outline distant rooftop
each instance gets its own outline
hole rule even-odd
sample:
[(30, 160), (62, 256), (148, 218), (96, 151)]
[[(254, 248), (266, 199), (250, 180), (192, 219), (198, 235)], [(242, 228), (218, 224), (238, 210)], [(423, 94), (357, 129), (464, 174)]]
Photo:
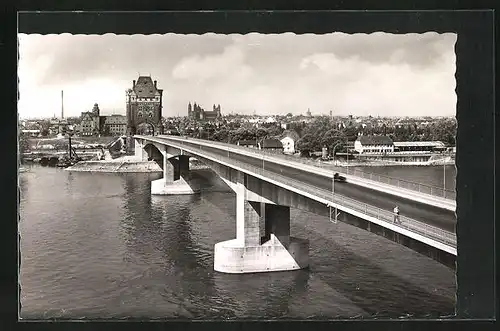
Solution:
[(277, 139), (272, 138), (270, 139), (264, 139), (260, 141), (261, 148), (283, 148), (283, 145), (281, 141)]
[(360, 136), (356, 139), (359, 141), (364, 145), (393, 145), (393, 142), (389, 137), (381, 135), (382, 136)]

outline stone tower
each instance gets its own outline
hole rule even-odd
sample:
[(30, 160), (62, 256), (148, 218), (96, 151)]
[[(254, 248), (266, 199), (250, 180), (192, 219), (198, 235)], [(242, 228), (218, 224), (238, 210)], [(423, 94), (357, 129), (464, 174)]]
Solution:
[(132, 89), (127, 89), (126, 111), (127, 109), (127, 134), (131, 135), (135, 135), (137, 131), (137, 127), (141, 124), (146, 123), (153, 129), (154, 134), (163, 134), (162, 115), (162, 102), (163, 90), (157, 88), (157, 80), (153, 81), (150, 76), (140, 76), (137, 81), (133, 79)]

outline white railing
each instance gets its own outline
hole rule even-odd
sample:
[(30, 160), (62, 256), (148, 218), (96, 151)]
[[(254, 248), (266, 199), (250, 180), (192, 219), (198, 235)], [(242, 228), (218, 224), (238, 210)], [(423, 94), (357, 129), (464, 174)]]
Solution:
[(172, 147), (181, 148), (188, 152), (201, 157), (209, 157), (216, 160), (222, 161), (279, 182), (299, 190), (301, 190), (317, 197), (359, 212), (371, 217), (413, 232), (451, 247), (456, 248), (457, 243), (456, 234), (428, 224), (424, 222), (419, 221), (400, 215), (398, 224), (394, 222), (394, 213), (338, 194), (332, 195), (331, 191), (322, 189), (286, 176), (269, 171), (265, 169), (265, 158), (262, 158), (263, 162), (262, 167), (255, 167), (243, 162), (232, 159), (228, 149), (228, 157), (208, 151), (194, 141), (184, 140), (172, 140), (168, 141)]

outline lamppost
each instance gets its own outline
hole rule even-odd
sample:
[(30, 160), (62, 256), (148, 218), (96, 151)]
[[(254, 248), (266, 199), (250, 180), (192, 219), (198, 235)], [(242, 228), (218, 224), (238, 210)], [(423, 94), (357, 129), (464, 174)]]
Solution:
[[(349, 152), (348, 147), (348, 141), (347, 137), (339, 137), (341, 136), (335, 138), (341, 138), (343, 140), (345, 139), (346, 156), (347, 164), (348, 162), (348, 156)], [(335, 161), (335, 149), (343, 142), (338, 141), (334, 146), (333, 151), (333, 155)], [(348, 174), (348, 163), (346, 166), (346, 174)]]
[[(335, 172), (333, 172), (332, 175), (332, 197), (331, 195), (332, 204), (334, 203), (335, 197)], [(337, 211), (337, 207), (334, 207), (334, 211), (333, 209), (334, 214), (334, 218), (333, 223), (337, 223), (337, 218), (339, 214)], [(338, 142), (334, 145), (332, 153), (334, 158), (335, 158), (335, 151), (338, 146), (341, 143), (339, 142)], [(330, 221), (332, 221), (331, 218), (332, 209), (331, 208), (334, 206), (330, 207), (330, 213), (329, 212), (330, 217)]]
[(349, 166), (349, 152), (348, 139), (346, 136), (346, 174), (348, 174)]
[[(335, 151), (338, 146), (340, 143), (341, 142), (337, 142), (333, 147), (332, 154), (332, 158), (333, 156), (334, 161), (336, 161), (335, 158)], [(336, 162), (335, 163), (336, 165)]]
[(445, 157), (443, 159), (443, 197), (446, 198), (446, 151), (444, 154)]
[[(332, 175), (332, 195), (331, 197), (332, 205), (330, 205), (329, 216), (330, 222), (335, 223), (336, 225), (338, 217), (339, 213), (338, 214), (336, 204), (334, 207), (335, 199), (335, 192), (334, 194), (335, 187), (334, 182), (335, 184), (335, 172), (333, 172)], [(333, 208), (334, 215), (334, 219), (332, 222), (332, 206)]]

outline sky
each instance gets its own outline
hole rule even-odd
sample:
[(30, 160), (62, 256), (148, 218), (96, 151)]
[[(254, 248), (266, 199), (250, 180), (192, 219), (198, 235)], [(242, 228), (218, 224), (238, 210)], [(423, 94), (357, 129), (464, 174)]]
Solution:
[(292, 33), (231, 35), (214, 34), (194, 35), (167, 34), (163, 35), (70, 35), (19, 35), (19, 95), (18, 109), (20, 117), (27, 118), (61, 116), (61, 90), (64, 90), (64, 116), (79, 116), (81, 112), (90, 110), (98, 102), (102, 115), (125, 114), (125, 92), (140, 75), (151, 76), (163, 91), (163, 116), (186, 116), (188, 102), (196, 102), (207, 110), (212, 110), (213, 104), (220, 104), (222, 113), (271, 115), (276, 114), (305, 114), (309, 108), (313, 115), (323, 114), (365, 116), (456, 116), (455, 72), (456, 68), (454, 47), (457, 37), (453, 33), (441, 34), (431, 32), (423, 34), (390, 34), (386, 33), (358, 34), (333, 33), (321, 35), (309, 34), (297, 35)]

